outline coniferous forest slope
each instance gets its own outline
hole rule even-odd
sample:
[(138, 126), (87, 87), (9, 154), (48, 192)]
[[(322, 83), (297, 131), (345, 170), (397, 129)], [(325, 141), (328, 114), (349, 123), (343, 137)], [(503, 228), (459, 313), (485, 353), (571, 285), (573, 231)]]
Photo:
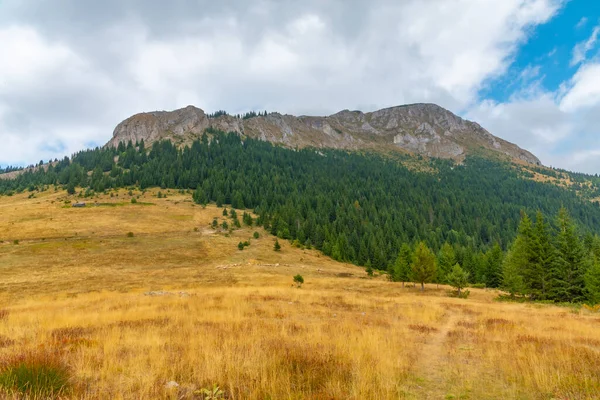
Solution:
[[(51, 185), (64, 185), (69, 192), (89, 196), (114, 188), (138, 186), (142, 189), (157, 187), (190, 190), (196, 203), (228, 204), (237, 209), (252, 209), (258, 216), (257, 223), (282, 239), (288, 239), (297, 245), (314, 247), (337, 260), (388, 271), (393, 279), (408, 280), (400, 266), (409, 259), (416, 244), (422, 242), (438, 255), (439, 272), (429, 280), (443, 281), (456, 261), (470, 274), (470, 281), (494, 287), (511, 285), (513, 293), (560, 301), (583, 301), (587, 297), (583, 279), (593, 263), (598, 240), (593, 234), (600, 230), (600, 209), (599, 204), (583, 200), (574, 191), (524, 178), (511, 164), (473, 156), (467, 157), (461, 165), (450, 160), (430, 159), (422, 172), (403, 166), (408, 156), (315, 149), (292, 150), (261, 141), (209, 129), (200, 139), (182, 148), (169, 141), (156, 141), (147, 149), (143, 141), (81, 152), (43, 169), (24, 173), (11, 180), (0, 180), (0, 193), (6, 195), (25, 190), (44, 190)], [(527, 244), (513, 243), (522, 217), (537, 213), (539, 222), (544, 214), (547, 222), (540, 229), (547, 241), (543, 257), (531, 248), (540, 239), (521, 227), (519, 231), (528, 238)], [(506, 263), (516, 258), (513, 265), (530, 265), (533, 258), (542, 257), (535, 278), (517, 267), (516, 276), (505, 276), (511, 269), (502, 266), (505, 251), (510, 250)], [(567, 286), (577, 286), (577, 291), (568, 294), (558, 287), (547, 292), (548, 281), (566, 280), (549, 272), (571, 276), (570, 268), (577, 271), (572, 282), (562, 282)], [(560, 273), (555, 268), (559, 250), (578, 254), (563, 254), (569, 260)], [(573, 233), (569, 239), (560, 235), (566, 229)], [(570, 241), (566, 248), (561, 249), (559, 241)], [(401, 252), (403, 245), (409, 245), (410, 251)], [(564, 206), (560, 219), (555, 217)]]

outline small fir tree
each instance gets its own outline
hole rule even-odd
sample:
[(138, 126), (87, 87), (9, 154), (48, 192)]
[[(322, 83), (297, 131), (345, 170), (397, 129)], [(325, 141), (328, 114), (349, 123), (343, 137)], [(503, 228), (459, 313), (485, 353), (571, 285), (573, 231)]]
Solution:
[(456, 263), (449, 274), (447, 275), (446, 280), (451, 286), (457, 289), (457, 294), (459, 298), (461, 295), (461, 290), (468, 285), (469, 277), (469, 273), (463, 270), (458, 263)]
[(435, 256), (425, 243), (421, 242), (417, 247), (414, 257), (414, 261), (412, 265), (412, 280), (421, 284), (421, 291), (424, 291), (424, 284), (432, 281), (435, 277), (436, 273)]

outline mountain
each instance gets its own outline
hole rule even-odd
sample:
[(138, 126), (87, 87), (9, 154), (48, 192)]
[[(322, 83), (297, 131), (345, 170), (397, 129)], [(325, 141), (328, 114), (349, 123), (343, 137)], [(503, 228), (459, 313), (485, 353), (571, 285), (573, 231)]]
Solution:
[(367, 113), (346, 110), (324, 117), (283, 115), (278, 113), (242, 118), (225, 114), (214, 117), (209, 116), (201, 109), (191, 106), (173, 111), (159, 111), (136, 114), (117, 125), (107, 146), (116, 147), (121, 142), (145, 140), (146, 145), (161, 139), (169, 139), (177, 143), (188, 143), (199, 137), (208, 128), (235, 132), (241, 135), (294, 148), (314, 147), (353, 150), (368, 149), (384, 151), (398, 150), (433, 157), (461, 160), (467, 155), (483, 151), (507, 156), (513, 160), (540, 166), (539, 159), (526, 150), (493, 135), (476, 123), (463, 119), (436, 104), (414, 104), (383, 109)]

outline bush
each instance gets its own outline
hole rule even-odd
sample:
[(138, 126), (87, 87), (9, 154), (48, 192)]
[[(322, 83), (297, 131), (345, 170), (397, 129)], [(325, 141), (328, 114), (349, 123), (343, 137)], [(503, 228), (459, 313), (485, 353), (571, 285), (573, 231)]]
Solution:
[(13, 243), (15, 245), (19, 245), (19, 240), (14, 240)]
[(298, 274), (293, 277), (293, 280), (297, 287), (301, 287), (301, 286), (304, 282), (304, 281), (303, 277), (299, 274)]
[(244, 243), (240, 242), (238, 244), (238, 249), (240, 250), (244, 250)]
[(135, 198), (131, 198), (131, 202), (132, 204), (136, 204), (137, 203), (137, 199)]
[(127, 237), (131, 238), (134, 237), (134, 233), (132, 232), (128, 232), (127, 235)]
[(254, 239), (258, 239), (260, 237), (259, 233), (255, 231), (253, 235)]
[(277, 239), (276, 240), (274, 246), (274, 250), (276, 251), (280, 251), (281, 249), (281, 247)]

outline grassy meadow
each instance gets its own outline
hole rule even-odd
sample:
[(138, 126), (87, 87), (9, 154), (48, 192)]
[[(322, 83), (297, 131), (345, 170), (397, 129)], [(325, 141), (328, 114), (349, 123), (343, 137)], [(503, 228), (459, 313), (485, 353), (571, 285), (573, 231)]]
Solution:
[[(72, 208), (69, 203), (78, 199), (52, 190), (29, 197), (29, 193), (0, 198), (0, 398), (154, 399), (600, 399), (600, 313), (538, 304), (496, 303), (497, 291), (472, 288), (469, 300), (447, 297), (448, 287), (427, 285), (424, 294), (416, 288), (386, 281), (384, 276), (369, 278), (362, 268), (335, 262), (316, 251), (294, 248), (283, 240), (280, 253), (273, 250), (275, 239), (258, 227), (243, 227), (230, 233), (210, 228), (214, 218), (225, 221), (221, 207), (193, 205), (190, 195), (167, 191), (167, 198), (157, 198), (157, 191), (136, 192), (137, 205), (125, 190), (86, 201), (87, 208)], [(297, 289), (291, 277), (301, 273), (306, 283)], [(237, 243), (248, 240), (251, 245), (240, 251)]]

